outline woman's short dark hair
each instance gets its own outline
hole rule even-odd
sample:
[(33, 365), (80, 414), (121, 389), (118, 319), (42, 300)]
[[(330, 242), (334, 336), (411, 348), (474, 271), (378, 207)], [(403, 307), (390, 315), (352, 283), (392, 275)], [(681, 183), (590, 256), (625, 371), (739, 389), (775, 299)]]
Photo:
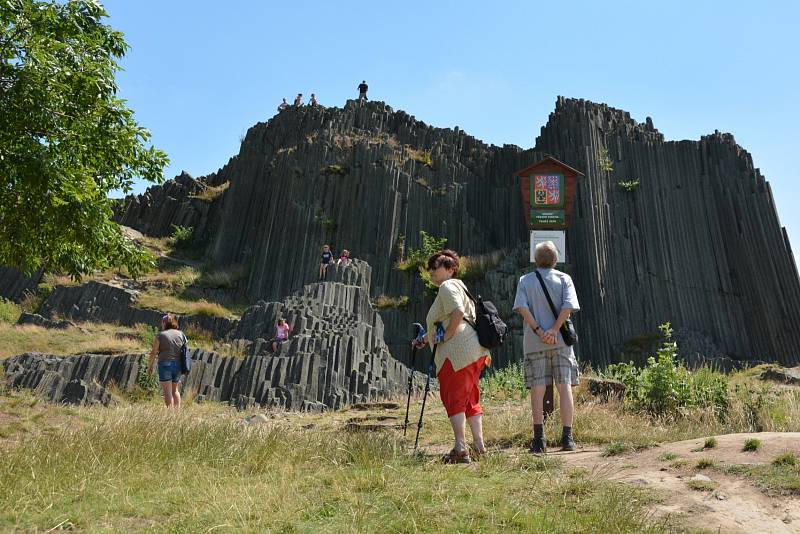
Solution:
[(178, 320), (174, 314), (168, 313), (163, 316), (162, 320), (165, 330), (178, 329)]
[(428, 258), (427, 267), (430, 270), (434, 270), (440, 267), (444, 267), (449, 270), (454, 268), (457, 275), (460, 263), (458, 254), (454, 251), (449, 249), (445, 249), (435, 253)]

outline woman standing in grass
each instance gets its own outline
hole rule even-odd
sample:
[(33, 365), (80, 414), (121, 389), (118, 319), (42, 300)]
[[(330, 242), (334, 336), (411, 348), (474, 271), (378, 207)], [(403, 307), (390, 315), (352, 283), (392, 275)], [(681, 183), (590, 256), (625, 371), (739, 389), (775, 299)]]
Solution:
[[(480, 345), (476, 331), (470, 324), (475, 324), (476, 314), (474, 302), (468, 296), (466, 286), (456, 277), (459, 269), (459, 257), (453, 250), (443, 250), (434, 254), (428, 259), (427, 266), (432, 282), (440, 288), (426, 318), (428, 333), (422, 341), (436, 347), (435, 361), (437, 377), (440, 384), (440, 395), (453, 429), (455, 443), (453, 449), (443, 458), (446, 463), (470, 463), (470, 455), (466, 443), (466, 424), (469, 424), (473, 438), (473, 449), (476, 456), (486, 452), (483, 438), (479, 383), (481, 372), (491, 362), (490, 351)], [(444, 328), (443, 340), (436, 339), (436, 325), (439, 321)]]
[(148, 366), (149, 373), (153, 375), (155, 362), (158, 355), (158, 374), (165, 404), (168, 407), (181, 408), (181, 397), (179, 389), (181, 375), (180, 360), (182, 347), (187, 343), (187, 339), (183, 332), (178, 329), (178, 322), (176, 316), (168, 313), (162, 317), (162, 331), (155, 337), (150, 355)]

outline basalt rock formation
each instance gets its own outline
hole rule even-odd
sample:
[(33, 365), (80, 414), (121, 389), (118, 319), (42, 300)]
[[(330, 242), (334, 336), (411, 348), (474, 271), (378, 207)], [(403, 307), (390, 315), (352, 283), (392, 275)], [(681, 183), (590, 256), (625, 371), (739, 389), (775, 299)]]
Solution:
[[(167, 235), (174, 224), (193, 225), (197, 245), (205, 247), (207, 259), (219, 265), (242, 264), (250, 269), (242, 291), (251, 300), (279, 298), (303, 286), (314, 275), (322, 242), (332, 242), (335, 249), (347, 248), (373, 266), (372, 295), (412, 296), (406, 309), (384, 311), (387, 341), (398, 358), (406, 360), (409, 323), (423, 319), (427, 306), (419, 278), (393, 267), (410, 248), (420, 248), (420, 231), (448, 238), (449, 246), (469, 256), (505, 251), (518, 258), (471, 282), (477, 290), (506, 305), (500, 308), (520, 336), (520, 324), (509, 307), (516, 278), (528, 269), (525, 249), (528, 237), (515, 172), (549, 154), (582, 171), (573, 223), (568, 233), (566, 270), (573, 275), (583, 309), (576, 316), (582, 359), (601, 365), (635, 353), (638, 340), (655, 335), (659, 324), (670, 321), (678, 333), (679, 349), (697, 359), (725, 357), (737, 360), (772, 359), (788, 365), (800, 361), (800, 282), (787, 236), (780, 225), (768, 183), (732, 136), (715, 132), (696, 141), (666, 141), (649, 120), (638, 124), (628, 113), (600, 104), (560, 97), (533, 150), (487, 145), (457, 129), (436, 129), (380, 102), (349, 102), (342, 108), (291, 108), (249, 129), (238, 154), (216, 173), (196, 180), (186, 175), (119, 204), (118, 221), (153, 235)], [(495, 355), (499, 363), (518, 358), (518, 340)], [(221, 191), (200, 200), (203, 191)]]
[[(229, 322), (221, 337), (229, 339), (226, 350), (239, 352), (239, 358), (197, 348), (192, 350), (194, 365), (183, 386), (199, 400), (225, 401), (242, 408), (254, 405), (300, 410), (338, 409), (350, 404), (392, 398), (406, 391), (410, 370), (392, 357), (383, 339), (383, 322), (369, 302), (370, 267), (357, 260), (351, 267), (330, 266), (327, 281), (310, 284), (282, 302), (260, 302), (248, 309), (239, 322)], [(112, 400), (111, 386), (122, 392), (132, 391), (143, 370), (144, 356), (135, 354), (59, 356), (27, 353), (3, 361), (8, 386), (29, 388), (51, 401), (83, 404), (108, 403)], [(73, 309), (72, 318), (102, 320), (95, 313), (113, 313), (134, 320), (149, 310), (137, 310), (127, 298), (131, 294), (119, 288), (116, 293), (108, 291), (109, 286), (87, 284), (77, 299), (56, 294), (45, 313), (56, 304)], [(278, 317), (284, 317), (292, 328), (290, 339), (273, 354), (270, 340)], [(419, 391), (422, 380), (418, 375), (414, 387)]]
[[(157, 237), (171, 234), (174, 225), (194, 227), (194, 245), (204, 251), (206, 261), (221, 267), (236, 263), (249, 273), (236, 290), (249, 301), (278, 301), (314, 281), (321, 245), (329, 241), (337, 251), (346, 248), (372, 265), (370, 296), (412, 297), (402, 306), (382, 310), (383, 337), (396, 358), (407, 363), (410, 323), (423, 320), (430, 301), (416, 272), (396, 269), (396, 263), (421, 246), (420, 231), (447, 238), (449, 246), (472, 258), (491, 258), (467, 283), (472, 289), (496, 302), (512, 327), (511, 339), (494, 356), (499, 365), (520, 357), (521, 322), (510, 309), (517, 278), (530, 269), (519, 184), (513, 173), (549, 154), (582, 171), (572, 224), (567, 233), (567, 262), (563, 269), (573, 275), (583, 309), (574, 317), (581, 340), (577, 349), (581, 358), (598, 366), (651, 351), (661, 323), (672, 322), (680, 352), (693, 362), (767, 360), (789, 365), (800, 363), (800, 281), (788, 239), (780, 224), (768, 183), (731, 135), (716, 132), (697, 141), (666, 141), (649, 120), (638, 124), (628, 113), (600, 104), (560, 97), (533, 149), (488, 145), (457, 129), (434, 128), (380, 102), (349, 102), (342, 108), (291, 108), (249, 129), (238, 154), (216, 173), (196, 179), (187, 174), (118, 203), (115, 214), (121, 223)], [(4, 297), (30, 283), (4, 274), (0, 284)]]

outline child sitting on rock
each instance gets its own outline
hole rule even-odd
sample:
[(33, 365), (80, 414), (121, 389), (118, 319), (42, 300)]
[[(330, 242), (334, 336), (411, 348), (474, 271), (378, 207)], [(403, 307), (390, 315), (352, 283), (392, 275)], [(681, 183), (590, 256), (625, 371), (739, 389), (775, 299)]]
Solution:
[(337, 262), (337, 265), (344, 266), (344, 267), (352, 265), (352, 259), (350, 258), (350, 254), (348, 250), (344, 249), (346, 250), (343, 250)]
[(275, 328), (276, 330), (276, 334), (272, 344), (272, 351), (277, 352), (278, 348), (286, 341), (288, 340), (291, 328), (286, 322), (284, 318), (280, 318), (277, 323)]

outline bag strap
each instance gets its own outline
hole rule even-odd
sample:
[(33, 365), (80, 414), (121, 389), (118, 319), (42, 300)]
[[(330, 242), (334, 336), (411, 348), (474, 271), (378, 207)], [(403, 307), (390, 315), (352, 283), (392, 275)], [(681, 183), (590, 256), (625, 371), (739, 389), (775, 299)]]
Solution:
[(477, 326), (476, 324), (478, 311), (477, 306), (478, 302), (477, 301), (470, 292), (464, 283), (460, 279), (456, 279), (460, 284), (468, 297), (474, 304), (475, 310), (475, 321), (470, 321), (465, 312), (463, 320), (470, 324), (477, 332)]
[(535, 273), (540, 283), (547, 301), (556, 320), (558, 319), (559, 314), (558, 314), (549, 294), (548, 290), (541, 275), (537, 269)]

